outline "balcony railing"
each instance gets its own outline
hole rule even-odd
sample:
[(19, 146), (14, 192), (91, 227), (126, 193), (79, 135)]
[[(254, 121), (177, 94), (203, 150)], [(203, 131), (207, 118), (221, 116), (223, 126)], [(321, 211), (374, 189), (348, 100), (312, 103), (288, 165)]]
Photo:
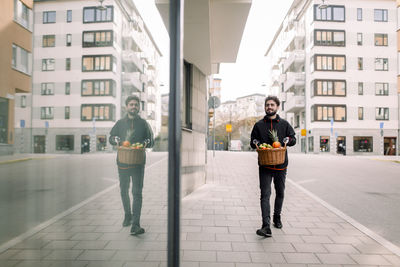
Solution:
[(285, 103), (285, 110), (286, 112), (295, 113), (305, 108), (305, 97), (300, 95), (288, 94), (287, 95), (287, 99)]
[(123, 63), (128, 64), (134, 64), (138, 70), (143, 70), (143, 64), (141, 61), (141, 60), (136, 53), (132, 51), (127, 51), (127, 50), (122, 52), (122, 57)]
[(305, 54), (304, 50), (294, 50), (288, 54), (288, 58), (285, 60), (284, 65), (284, 70), (285, 72), (294, 64), (298, 66), (303, 65), (305, 61)]
[(134, 72), (132, 73), (123, 73), (122, 78), (122, 83), (124, 88), (138, 92), (142, 90), (142, 83), (140, 80), (140, 72)]
[(284, 90), (285, 92), (289, 91), (293, 88), (300, 88), (305, 86), (305, 76), (304, 72), (298, 73), (291, 72), (287, 72), (286, 80), (284, 84)]

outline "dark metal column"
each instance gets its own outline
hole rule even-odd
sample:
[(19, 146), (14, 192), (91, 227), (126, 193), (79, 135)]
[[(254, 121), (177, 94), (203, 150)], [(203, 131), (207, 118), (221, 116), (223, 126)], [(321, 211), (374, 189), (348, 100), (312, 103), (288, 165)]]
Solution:
[(181, 132), (181, 94), (183, 58), (182, 53), (183, 45), (183, 4), (184, 0), (170, 0), (169, 11), (169, 25), (170, 47), (170, 84), (169, 105), (168, 164), (168, 267), (179, 267), (180, 261), (180, 162)]

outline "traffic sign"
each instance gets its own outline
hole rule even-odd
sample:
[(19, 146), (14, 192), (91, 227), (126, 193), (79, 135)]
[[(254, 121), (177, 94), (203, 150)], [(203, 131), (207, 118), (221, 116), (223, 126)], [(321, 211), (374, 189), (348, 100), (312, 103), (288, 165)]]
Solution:
[(226, 131), (227, 133), (231, 133), (232, 131), (232, 125), (230, 124), (226, 124)]
[(380, 122), (380, 129), (383, 129), (384, 127), (384, 122)]
[(49, 122), (47, 121), (45, 121), (45, 128), (49, 128)]
[(301, 136), (306, 136), (307, 134), (307, 130), (305, 129), (301, 129)]
[(25, 120), (20, 120), (20, 128), (25, 128)]
[(219, 98), (216, 96), (212, 96), (208, 101), (208, 107), (211, 108), (215, 109), (219, 107), (221, 103)]
[(331, 126), (333, 126), (334, 121), (332, 117), (330, 120)]

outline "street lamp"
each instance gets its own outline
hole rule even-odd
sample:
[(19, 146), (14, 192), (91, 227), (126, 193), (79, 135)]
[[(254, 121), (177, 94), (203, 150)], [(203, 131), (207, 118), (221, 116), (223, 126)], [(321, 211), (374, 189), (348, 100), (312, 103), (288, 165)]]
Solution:
[(101, 5), (97, 6), (97, 9), (102, 11), (108, 9), (104, 6), (103, 5), (104, 0), (97, 0), (101, 3), (99, 4)]
[(322, 0), (322, 3), (317, 7), (320, 9), (327, 9), (328, 7), (328, 6), (325, 2), (325, 0)]

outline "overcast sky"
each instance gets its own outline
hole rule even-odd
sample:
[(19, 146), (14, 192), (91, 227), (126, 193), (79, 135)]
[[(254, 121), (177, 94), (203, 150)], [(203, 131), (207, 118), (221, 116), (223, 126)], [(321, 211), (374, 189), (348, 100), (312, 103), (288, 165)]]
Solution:
[[(249, 15), (244, 32), (238, 55), (237, 62), (228, 64), (221, 64), (220, 68), (220, 72), (216, 77), (222, 78), (222, 101), (234, 100), (238, 97), (255, 93), (262, 93), (267, 94), (268, 86), (262, 86), (265, 82), (269, 80), (267, 76), (269, 72), (266, 67), (266, 60), (264, 56), (267, 49), (289, 8), (293, 0), (281, 0), (277, 1), (265, 0), (253, 0)], [(169, 43), (168, 34), (153, 1), (145, 0), (134, 0), (152, 34), (163, 54), (162, 64), (163, 68), (168, 68), (169, 54)], [(168, 70), (161, 70), (160, 83), (168, 83)], [(168, 93), (168, 87), (162, 87), (162, 93)]]

